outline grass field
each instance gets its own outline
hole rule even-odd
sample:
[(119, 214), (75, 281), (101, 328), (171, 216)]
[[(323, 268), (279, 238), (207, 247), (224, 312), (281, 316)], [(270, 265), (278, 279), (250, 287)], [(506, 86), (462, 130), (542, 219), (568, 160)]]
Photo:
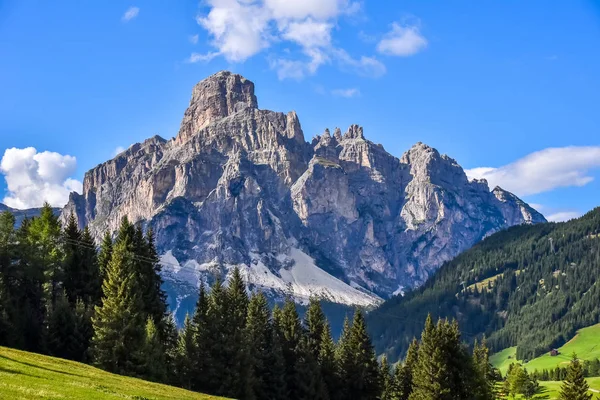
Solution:
[[(600, 324), (578, 330), (576, 336), (563, 346), (558, 349), (560, 354), (553, 357), (548, 354), (543, 355), (526, 363), (521, 363), (531, 372), (535, 370), (552, 369), (558, 366), (567, 366), (574, 351), (581, 360), (592, 360), (600, 357)], [(505, 374), (510, 364), (516, 361), (516, 347), (512, 347), (490, 356), (490, 362), (504, 374)]]
[[(562, 385), (562, 382), (554, 381), (548, 381), (544, 382), (540, 382), (541, 390), (535, 398), (540, 399), (558, 399), (561, 385)], [(590, 393), (597, 395), (600, 393), (600, 378), (587, 378), (588, 385), (590, 386)], [(596, 399), (596, 397), (593, 398)]]
[(93, 367), (83, 364), (56, 358), (0, 347), (0, 399), (127, 399), (142, 400), (146, 399), (159, 400), (169, 399), (200, 400), (217, 399), (217, 397), (204, 395), (173, 387), (108, 373)]

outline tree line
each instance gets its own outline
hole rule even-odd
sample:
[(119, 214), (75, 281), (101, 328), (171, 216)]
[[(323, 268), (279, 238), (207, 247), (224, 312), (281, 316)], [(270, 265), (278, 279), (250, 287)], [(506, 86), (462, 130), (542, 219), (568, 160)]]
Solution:
[[(534, 370), (532, 375), (536, 380), (543, 381), (561, 381), (565, 380), (568, 374), (569, 368), (557, 366), (557, 367), (550, 369)], [(597, 358), (593, 360), (585, 360), (581, 363), (582, 365), (582, 372), (584, 377), (600, 377), (600, 359)]]

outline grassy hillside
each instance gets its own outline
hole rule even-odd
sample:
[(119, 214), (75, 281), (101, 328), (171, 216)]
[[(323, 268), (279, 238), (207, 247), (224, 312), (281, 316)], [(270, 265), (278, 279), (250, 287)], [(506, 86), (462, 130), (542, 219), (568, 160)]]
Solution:
[(577, 330), (600, 322), (600, 283), (600, 207), (578, 219), (567, 222), (517, 226), (492, 235), (444, 265), (422, 286), (401, 296), (393, 297), (369, 314), (368, 323), (378, 353), (385, 353), (394, 361), (403, 356), (413, 337), (418, 337), (428, 314), (434, 317), (458, 319), (463, 339), (470, 342), (485, 335), (491, 349), (496, 351), (516, 346), (516, 355), (521, 359), (533, 359), (565, 344), (575, 335)]
[(132, 399), (139, 400), (148, 399), (159, 400), (168, 399), (199, 400), (218, 399), (215, 397), (196, 393), (173, 387), (132, 378), (111, 374), (84, 364), (8, 348), (0, 347), (0, 399)]
[[(520, 362), (530, 371), (549, 369), (553, 369), (558, 366), (567, 367), (574, 351), (581, 360), (593, 360), (600, 357), (600, 324), (580, 329), (574, 338), (558, 349), (560, 354), (553, 357), (548, 354), (545, 354), (526, 363)], [(490, 362), (504, 374), (511, 363), (516, 362), (516, 347), (510, 347), (491, 356)]]
[[(559, 398), (560, 388), (563, 382), (551, 381), (545, 382), (540, 382), (541, 389), (539, 393), (535, 398), (538, 399), (548, 399), (550, 400)], [(600, 393), (600, 378), (587, 378), (586, 380), (590, 388), (589, 393), (594, 394)]]

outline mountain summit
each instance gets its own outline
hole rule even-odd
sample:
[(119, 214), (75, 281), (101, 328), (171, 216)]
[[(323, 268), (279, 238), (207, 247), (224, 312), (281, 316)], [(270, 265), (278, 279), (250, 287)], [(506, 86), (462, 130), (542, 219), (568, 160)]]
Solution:
[(180, 300), (197, 289), (198, 280), (226, 274), (235, 266), (239, 266), (251, 286), (261, 287), (277, 296), (290, 294), (300, 302), (315, 294), (337, 303), (367, 305), (421, 283), (443, 263), (492, 233), (516, 224), (544, 222), (544, 217), (515, 196), (499, 188), (491, 192), (485, 180), (470, 181), (455, 160), (422, 143), (417, 143), (399, 159), (365, 138), (362, 127), (353, 124), (344, 134), (337, 127), (332, 135), (328, 129), (307, 144), (296, 112), (282, 113), (259, 109), (252, 82), (239, 75), (223, 71), (209, 77), (195, 85), (178, 136), (168, 141), (157, 136), (136, 145), (85, 174), (83, 195), (74, 193), (63, 212), (65, 216), (73, 212), (81, 225), (88, 225), (97, 236), (108, 230), (115, 231), (124, 216), (154, 229), (165, 266), (164, 273), (171, 297)]

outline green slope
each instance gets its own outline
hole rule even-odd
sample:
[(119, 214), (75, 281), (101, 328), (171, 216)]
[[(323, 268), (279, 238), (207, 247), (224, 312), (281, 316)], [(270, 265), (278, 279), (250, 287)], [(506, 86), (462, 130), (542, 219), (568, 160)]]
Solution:
[[(553, 369), (559, 366), (564, 367), (568, 366), (572, 354), (576, 353), (581, 360), (593, 360), (600, 357), (600, 324), (580, 329), (574, 338), (558, 349), (560, 354), (554, 357), (546, 354), (524, 363), (520, 361), (529, 371), (548, 369)], [(490, 362), (504, 374), (511, 363), (516, 362), (516, 347), (511, 347), (495, 354), (490, 357)]]
[(600, 322), (600, 219), (600, 207), (580, 218), (564, 223), (551, 223), (516, 226), (492, 235), (442, 266), (426, 283), (419, 288), (388, 300), (368, 315), (368, 324), (378, 353), (386, 353), (389, 359), (394, 361), (403, 356), (413, 337), (418, 337), (428, 314), (435, 318), (453, 318), (458, 320), (464, 341), (471, 342), (485, 335), (492, 351), (516, 346), (516, 355), (521, 359), (533, 359), (565, 344), (575, 335), (577, 330)]
[(0, 399), (130, 399), (141, 400), (146, 399), (161, 400), (166, 399), (199, 400), (218, 399), (215, 397), (196, 393), (173, 387), (108, 373), (93, 367), (84, 364), (8, 348), (0, 347)]

